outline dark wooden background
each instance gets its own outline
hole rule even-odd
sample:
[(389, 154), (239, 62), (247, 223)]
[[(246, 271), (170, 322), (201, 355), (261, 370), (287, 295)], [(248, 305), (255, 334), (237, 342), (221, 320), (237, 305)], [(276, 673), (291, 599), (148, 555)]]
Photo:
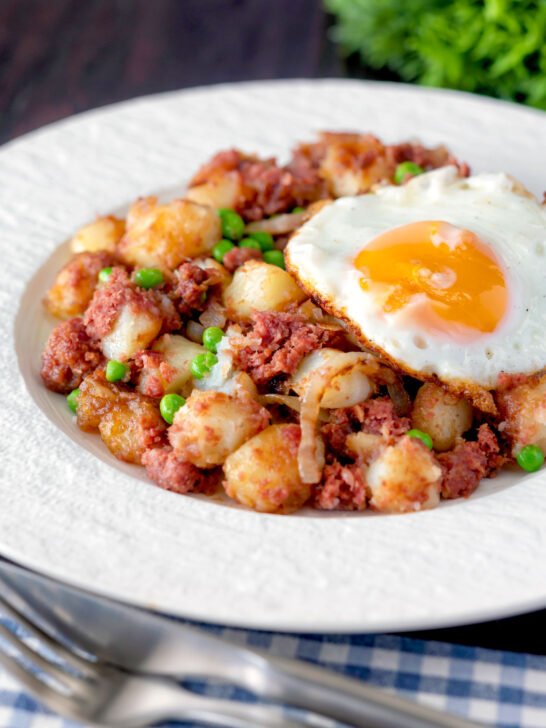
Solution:
[[(0, 0), (0, 143), (43, 125), (84, 110), (141, 95), (198, 85), (241, 80), (299, 77), (347, 77), (392, 78), (386, 73), (372, 73), (353, 60), (343, 61), (327, 37), (331, 21), (323, 11), (319, 0)], [(473, 626), (420, 633), (424, 638), (546, 655), (546, 610), (528, 615)], [(527, 568), (536, 569), (537, 579), (544, 580), (545, 564), (529, 564)]]
[(80, 111), (141, 95), (198, 85), (241, 80), (299, 77), (347, 76), (348, 70), (327, 38), (328, 20), (318, 0), (0, 0), (0, 143), (39, 126)]

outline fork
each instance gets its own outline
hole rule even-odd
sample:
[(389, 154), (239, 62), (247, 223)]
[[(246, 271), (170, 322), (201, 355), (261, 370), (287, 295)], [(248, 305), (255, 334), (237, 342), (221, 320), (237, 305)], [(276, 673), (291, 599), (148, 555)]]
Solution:
[[(193, 679), (213, 679), (238, 686), (271, 703), (287, 705), (307, 711), (308, 724), (324, 725), (324, 717), (358, 728), (478, 728), (477, 724), (431, 708), (306, 661), (283, 658), (246, 646), (241, 646), (196, 627), (95, 595), (40, 575), (0, 558), (0, 590), (19, 623), (28, 625), (47, 646), (49, 639), (60, 639), (66, 647), (93, 657), (82, 665), (88, 670), (94, 665), (102, 670), (97, 680), (144, 678), (165, 687), (165, 678), (171, 691), (169, 706), (176, 697), (172, 695), (173, 686), (181, 694), (177, 683)], [(257, 713), (248, 719), (247, 704), (238, 704), (228, 715), (233, 726), (246, 726), (251, 719), (252, 728), (265, 728), (292, 725), (270, 706), (252, 706)], [(186, 702), (190, 709), (212, 710), (210, 703), (201, 706)], [(227, 700), (215, 705), (225, 718)], [(57, 650), (57, 640), (51, 645), (63, 661), (65, 653)], [(115, 726), (144, 725), (140, 723), (110, 723)], [(235, 723), (237, 706), (245, 713)], [(294, 720), (301, 725), (303, 719), (299, 714)], [(226, 725), (225, 721), (216, 719), (216, 725)], [(187, 698), (197, 698), (190, 691)]]
[(300, 728), (303, 724), (323, 728), (332, 728), (334, 722), (312, 714), (298, 716), (293, 720), (287, 718), (283, 710), (274, 705), (254, 704), (199, 696), (184, 688), (173, 680), (133, 674), (98, 659), (94, 660), (83, 657), (48, 635), (0, 597), (0, 610), (47, 648), (48, 658), (23, 640), (13, 631), (0, 622), (0, 637), (12, 646), (23, 661), (8, 654), (0, 643), (0, 663), (45, 705), (53, 711), (83, 723), (114, 728), (138, 728), (169, 719), (174, 719), (235, 728)]

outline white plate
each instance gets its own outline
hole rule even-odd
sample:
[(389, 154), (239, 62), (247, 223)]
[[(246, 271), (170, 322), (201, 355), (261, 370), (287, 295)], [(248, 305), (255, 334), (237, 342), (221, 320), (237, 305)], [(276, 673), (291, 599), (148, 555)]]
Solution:
[[(484, 484), (470, 500), (450, 502), (433, 511), (401, 516), (307, 513), (285, 517), (259, 514), (202, 497), (184, 497), (163, 491), (147, 482), (141, 469), (117, 462), (96, 437), (79, 432), (61, 397), (45, 391), (39, 380), (39, 354), (48, 325), (39, 302), (67, 250), (57, 247), (97, 213), (106, 214), (142, 195), (180, 186), (212, 153), (230, 146), (285, 157), (292, 145), (321, 129), (368, 129), (389, 142), (418, 137), (427, 145), (445, 142), (459, 158), (468, 160), (475, 171), (506, 170), (539, 194), (543, 191), (546, 114), (465, 94), (397, 85), (328, 80), (257, 83), (204, 88), (140, 99), (81, 115), (19, 139), (0, 150), (0, 220), (3, 276), (0, 291), (0, 323), (5, 336), (1, 362), (3, 413), (0, 500), (0, 552), (39, 571), (123, 600), (203, 621), (275, 630), (335, 632), (401, 630), (464, 623), (546, 606), (546, 472), (526, 476), (514, 472)], [(12, 333), (15, 319), (16, 359)]]

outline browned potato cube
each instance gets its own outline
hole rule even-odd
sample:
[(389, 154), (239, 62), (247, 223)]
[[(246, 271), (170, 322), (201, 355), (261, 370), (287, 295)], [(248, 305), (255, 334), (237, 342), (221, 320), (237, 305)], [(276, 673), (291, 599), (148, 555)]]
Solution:
[(108, 413), (101, 419), (98, 427), (102, 439), (112, 453), (120, 460), (137, 464), (142, 464), (141, 459), (146, 450), (160, 444), (166, 425), (160, 414), (158, 407), (152, 400), (145, 396), (137, 393), (125, 393), (112, 407)]
[(97, 219), (93, 222), (86, 225), (79, 230), (72, 239), (70, 245), (71, 249), (73, 253), (105, 251), (113, 253), (118, 243), (125, 231), (125, 221), (111, 216), (106, 216)]
[(235, 208), (240, 198), (244, 193), (243, 185), (239, 174), (235, 174), (219, 169), (216, 173), (210, 176), (207, 182), (190, 187), (186, 195), (187, 199), (203, 205), (207, 205), (217, 209), (220, 208)]
[(393, 513), (410, 512), (437, 507), (440, 497), (440, 488), (442, 477), (442, 469), (434, 455), (418, 438), (404, 436), (395, 445), (385, 448), (377, 458), (372, 461), (367, 472), (367, 484), (371, 494), (369, 505), (376, 510)]
[(54, 284), (47, 294), (44, 302), (50, 313), (61, 318), (70, 318), (83, 314), (92, 298), (97, 283), (100, 270), (111, 265), (112, 261), (111, 254), (104, 252), (97, 252), (93, 253), (83, 252), (73, 257), (58, 273)]
[(110, 383), (105, 378), (105, 373), (103, 369), (99, 369), (84, 378), (79, 388), (80, 392), (77, 399), (77, 422), (80, 428), (85, 431), (89, 431), (96, 430), (99, 426), (101, 420), (112, 408), (120, 395), (120, 387)]
[(415, 399), (412, 414), (412, 422), (414, 427), (430, 435), (435, 450), (443, 452), (452, 449), (456, 444), (459, 438), (471, 427), (473, 419), (473, 408), (469, 401), (463, 397), (448, 392), (440, 386), (432, 383), (425, 383), (419, 390)]
[(497, 402), (503, 421), (503, 434), (510, 443), (512, 455), (516, 456), (522, 448), (528, 445), (534, 445), (540, 448), (542, 452), (546, 455), (546, 373), (540, 373), (528, 378), (516, 386), (497, 393)]
[(223, 301), (225, 306), (236, 317), (245, 320), (250, 319), (253, 310), (262, 311), (284, 311), (289, 305), (301, 303), (307, 296), (299, 287), (292, 276), (282, 268), (260, 261), (250, 260), (237, 269), (232, 280), (223, 293)]
[[(335, 134), (326, 135), (326, 154), (320, 165), (320, 172), (322, 177), (327, 180), (331, 192), (335, 197), (356, 195), (367, 191), (376, 183), (391, 176), (394, 170), (393, 165), (388, 163), (384, 155), (385, 148), (381, 142), (371, 135)], [(370, 163), (365, 164), (362, 160), (370, 158)]]
[(219, 216), (215, 209), (198, 204), (189, 200), (178, 199), (164, 205), (157, 205), (157, 198), (150, 197), (136, 201), (131, 207), (127, 219), (127, 231), (118, 246), (118, 255), (126, 263), (139, 267), (158, 267), (164, 270), (173, 270), (187, 258), (208, 254), (221, 237), (221, 225)]
[(161, 444), (166, 425), (154, 400), (130, 389), (122, 384), (114, 384), (106, 381), (104, 370), (101, 369), (86, 377), (80, 387), (80, 392), (77, 399), (77, 422), (82, 430), (89, 431), (98, 429), (102, 439), (109, 449), (118, 459), (141, 465), (141, 458), (146, 449)]
[(302, 507), (311, 495), (311, 485), (302, 482), (299, 474), (297, 457), (300, 438), (300, 426), (288, 424), (270, 426), (249, 440), (227, 458), (224, 464), (225, 481), (224, 486), (227, 494), (241, 503), (258, 511), (286, 513), (292, 512)]
[(201, 468), (209, 468), (222, 464), (228, 455), (235, 450), (245, 441), (267, 426), (270, 414), (249, 395), (244, 393), (235, 396), (213, 390), (205, 391), (195, 389), (185, 405), (176, 412), (173, 423), (169, 431), (169, 440), (175, 452), (180, 459), (188, 461)]

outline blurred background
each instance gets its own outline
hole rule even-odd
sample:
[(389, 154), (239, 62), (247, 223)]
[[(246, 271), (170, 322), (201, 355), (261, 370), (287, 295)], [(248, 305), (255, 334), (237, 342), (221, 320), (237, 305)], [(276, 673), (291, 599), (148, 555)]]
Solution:
[(406, 81), (460, 88), (546, 108), (546, 0), (297, 0), (0, 0), (0, 142), (80, 111), (145, 94), (226, 81), (299, 77), (352, 77)]
[[(298, 77), (346, 77), (426, 83), (474, 91), (546, 109), (546, 0), (294, 0), (0, 0), (0, 144), (38, 127), (85, 110), (142, 95), (218, 82)], [(546, 655), (545, 611), (471, 627), (422, 633), (426, 638)]]

